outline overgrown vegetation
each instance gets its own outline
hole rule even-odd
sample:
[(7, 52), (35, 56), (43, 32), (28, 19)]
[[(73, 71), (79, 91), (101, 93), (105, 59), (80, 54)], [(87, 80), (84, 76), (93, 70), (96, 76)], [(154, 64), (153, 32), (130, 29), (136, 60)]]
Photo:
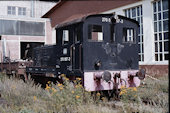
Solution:
[(74, 81), (70, 83), (68, 79), (63, 74), (64, 80), (65, 78), (64, 84), (54, 84), (49, 81), (45, 89), (42, 89), (40, 85), (35, 85), (33, 81), (30, 78), (26, 83), (21, 80), (14, 78), (13, 77), (9, 78), (4, 75), (0, 74), (0, 92), (1, 96), (0, 100), (3, 99), (7, 102), (0, 102), (0, 112), (3, 113), (58, 113), (56, 112), (65, 113), (120, 113), (124, 112), (128, 113), (133, 112), (156, 113), (154, 112), (163, 113), (168, 112), (168, 76), (159, 77), (159, 82), (146, 77), (145, 84), (144, 84), (137, 88), (128, 88), (122, 87), (120, 93), (121, 97), (120, 101), (108, 101), (104, 98), (99, 99), (100, 93), (96, 95), (98, 98), (94, 100), (90, 92), (85, 91), (83, 87), (82, 87), (80, 83), (81, 79), (79, 78)]
[(161, 113), (166, 113), (169, 111), (168, 106), (169, 106), (168, 95), (169, 91), (168, 90), (169, 86), (168, 85), (169, 80), (168, 76), (163, 76), (156, 79), (146, 78), (142, 84), (137, 88), (125, 88), (123, 87), (120, 93), (121, 93), (122, 99), (121, 97), (121, 101), (123, 101), (125, 105), (124, 106), (124, 110), (128, 112), (132, 111), (139, 112), (144, 112), (149, 113), (147, 112), (156, 113), (154, 112)]

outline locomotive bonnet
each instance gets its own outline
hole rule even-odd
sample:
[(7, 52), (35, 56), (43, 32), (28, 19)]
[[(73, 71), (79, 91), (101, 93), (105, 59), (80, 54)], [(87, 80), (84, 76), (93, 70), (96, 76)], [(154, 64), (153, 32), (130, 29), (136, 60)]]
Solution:
[(90, 15), (79, 18), (72, 21), (66, 21), (56, 26), (56, 45), (47, 46), (35, 48), (33, 57), (34, 65), (26, 68), (26, 73), (33, 76), (40, 75), (46, 77), (60, 78), (60, 74), (66, 74), (68, 78), (72, 79), (77, 77), (81, 77), (83, 85), (87, 91), (95, 91), (120, 89), (121, 86), (130, 87), (137, 87), (140, 85), (140, 81), (145, 77), (145, 70), (139, 70), (138, 57), (138, 29), (139, 25), (137, 21), (119, 15), (107, 14), (98, 14), (94, 15)]

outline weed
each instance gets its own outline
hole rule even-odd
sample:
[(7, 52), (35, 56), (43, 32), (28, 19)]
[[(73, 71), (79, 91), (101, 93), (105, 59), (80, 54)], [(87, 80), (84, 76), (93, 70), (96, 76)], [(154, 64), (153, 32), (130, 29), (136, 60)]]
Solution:
[(125, 112), (127, 113), (132, 112), (153, 113), (154, 112), (161, 113), (168, 112), (168, 82), (167, 76), (160, 78), (159, 77), (160, 81), (155, 81), (146, 77), (145, 82), (147, 84), (141, 86), (137, 88), (122, 88), (120, 93), (121, 97), (120, 104), (121, 108), (114, 109), (114, 107), (104, 106), (102, 105), (109, 103), (104, 97), (100, 98), (101, 93), (96, 93), (96, 100), (93, 99), (90, 92), (85, 91), (81, 84), (81, 77), (72, 82), (67, 78), (63, 75), (64, 80), (64, 84), (54, 84), (49, 81), (46, 85), (46, 89), (41, 89), (41, 85), (35, 85), (33, 80), (29, 79), (25, 82), (22, 80), (17, 79), (13, 77), (9, 78), (4, 76), (0, 74), (1, 77), (0, 82), (0, 88), (1, 98), (7, 101), (7, 104), (0, 104), (0, 112), (3, 113), (58, 113), (56, 112), (65, 113), (103, 113), (107, 113), (118, 112), (116, 113)]

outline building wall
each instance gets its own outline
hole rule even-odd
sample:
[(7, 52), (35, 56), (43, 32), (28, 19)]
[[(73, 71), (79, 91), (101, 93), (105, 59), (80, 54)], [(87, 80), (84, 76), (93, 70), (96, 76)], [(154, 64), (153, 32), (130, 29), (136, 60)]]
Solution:
[[(5, 55), (6, 57), (10, 57), (12, 61), (13, 60), (18, 60), (22, 58), (20, 58), (21, 54), (21, 52), (20, 54), (22, 48), (21, 47), (21, 42), (41, 42), (47, 45), (53, 44), (52, 43), (52, 39), (51, 37), (52, 33), (51, 28), (51, 24), (49, 19), (40, 19), (34, 18), (30, 19), (32, 18), (26, 20), (24, 19), (18, 19), (14, 18), (13, 19), (14, 20), (26, 21), (39, 22), (43, 22), (45, 25), (45, 35), (43, 36), (37, 36), (21, 35), (1, 35), (0, 46), (0, 56), (1, 54), (0, 63), (2, 60), (2, 58), (4, 54), (4, 50), (5, 51)], [(9, 20), (13, 18), (11, 18), (10, 19), (8, 18), (3, 18), (1, 17), (0, 19)]]
[(56, 2), (51, 2), (47, 1), (49, 2), (41, 1), (36, 1), (35, 4), (35, 17), (38, 18), (39, 17), (40, 18), (48, 11), (54, 6), (56, 5)]
[[(40, 18), (43, 15), (49, 10), (57, 3), (55, 2), (47, 2), (39, 1), (35, 1), (29, 0), (31, 1), (0, 1), (1, 6), (0, 9), (0, 16), (17, 17), (23, 18), (28, 17)], [(7, 13), (8, 9), (7, 6), (12, 6), (16, 7), (16, 15), (8, 15)], [(26, 16), (18, 16), (18, 8), (20, 7), (25, 7), (26, 9)]]
[[(1, 5), (0, 9), (0, 25), (4, 25), (5, 26), (0, 26), (0, 38), (1, 36), (0, 43), (0, 55), (1, 59), (0, 60), (1, 62), (4, 55), (4, 50), (5, 52), (5, 56), (11, 58), (11, 60), (16, 60), (21, 59), (21, 42), (41, 42), (47, 45), (52, 44), (52, 32), (51, 23), (49, 19), (42, 19), (41, 16), (43, 15), (57, 3), (55, 2), (48, 2), (31, 0), (29, 1), (0, 1), (0, 5)], [(20, 24), (16, 24), (14, 23), (20, 21), (28, 22), (26, 26), (25, 24), (25, 27), (29, 27), (31, 26), (31, 22), (37, 23), (40, 22), (44, 23), (44, 30), (44, 34), (40, 35), (36, 33), (40, 29), (42, 30), (43, 28), (36, 28), (35, 35), (30, 34), (22, 35), (17, 33), (13, 33), (12, 34), (11, 29), (16, 32), (17, 30), (17, 32), (21, 30), (20, 27), (16, 27)], [(12, 6), (15, 7), (15, 14), (13, 15), (8, 14), (8, 6)], [(26, 10), (26, 15), (19, 15), (19, 8), (25, 8)], [(1, 23), (2, 22), (4, 22), (2, 20), (6, 21), (9, 20), (9, 21), (13, 20), (14, 25), (6, 25), (9, 23)], [(28, 31), (32, 29), (30, 28), (24, 28), (27, 29)], [(6, 28), (5, 29), (6, 26), (10, 26)]]
[(12, 16), (13, 18), (13, 15), (8, 15), (7, 12), (8, 8), (7, 10), (7, 6), (14, 6), (18, 8), (19, 7), (26, 7), (26, 17), (30, 17), (31, 11), (31, 6), (30, 1), (0, 1), (1, 6), (0, 9), (0, 16), (7, 16), (11, 17)]

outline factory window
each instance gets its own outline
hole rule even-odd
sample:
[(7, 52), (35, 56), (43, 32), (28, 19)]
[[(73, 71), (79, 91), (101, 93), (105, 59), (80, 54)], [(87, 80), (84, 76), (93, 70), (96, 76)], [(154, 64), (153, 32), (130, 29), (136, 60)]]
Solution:
[(8, 6), (7, 9), (8, 16), (9, 15), (16, 15), (16, 7), (12, 6)]
[(139, 56), (139, 61), (144, 61), (144, 50), (143, 35), (143, 17), (142, 6), (138, 6), (133, 8), (127, 9), (125, 11), (125, 16), (127, 17), (135, 20), (138, 21), (140, 26), (138, 30), (139, 33), (138, 38), (139, 42), (138, 40), (139, 48), (139, 54), (138, 52)]
[(34, 36), (44, 36), (45, 34), (45, 23), (43, 22), (26, 21), (12, 20), (6, 20), (0, 19), (0, 34), (3, 35), (19, 35)]
[(103, 41), (103, 27), (100, 25), (90, 25), (89, 28), (89, 35), (90, 35), (88, 39), (92, 40), (93, 41)]
[(155, 61), (164, 61), (168, 60), (169, 51), (168, 47), (169, 39), (169, 29), (168, 25), (169, 21), (168, 12), (169, 14), (168, 4), (168, 0), (162, 0), (154, 2), (153, 3), (153, 18), (154, 32), (155, 54)]
[(18, 15), (22, 15), (25, 16), (26, 14), (26, 8), (22, 7), (18, 7)]

